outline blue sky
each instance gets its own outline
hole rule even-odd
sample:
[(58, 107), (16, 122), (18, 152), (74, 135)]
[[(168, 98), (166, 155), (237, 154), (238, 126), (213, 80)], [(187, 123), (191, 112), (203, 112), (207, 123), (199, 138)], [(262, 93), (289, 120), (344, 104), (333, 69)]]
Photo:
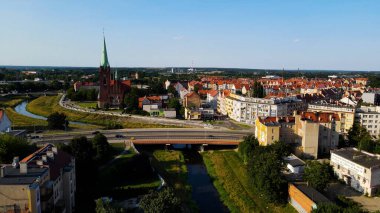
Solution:
[(118, 1), (88, 0), (77, 1), (73, 0), (45, 0), (25, 1), (1, 0), (0, 5), (0, 65), (99, 66), (102, 45), (102, 28), (105, 30), (110, 66), (147, 67), (191, 66), (193, 60), (196, 67), (229, 67), (279, 69), (329, 69), (352, 70), (380, 70), (380, 1), (374, 0), (276, 0), (247, 1), (235, 0), (228, 1), (222, 0), (122, 0)]

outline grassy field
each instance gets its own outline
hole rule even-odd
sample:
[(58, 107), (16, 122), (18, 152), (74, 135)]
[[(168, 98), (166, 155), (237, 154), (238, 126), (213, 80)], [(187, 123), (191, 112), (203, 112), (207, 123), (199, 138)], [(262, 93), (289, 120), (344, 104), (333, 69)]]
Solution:
[(155, 150), (153, 153), (153, 157), (151, 162), (153, 167), (158, 170), (159, 174), (163, 177), (166, 182), (175, 189), (177, 196), (179, 196), (183, 203), (185, 208), (192, 212), (197, 212), (197, 207), (195, 203), (191, 197), (191, 185), (187, 181), (188, 170), (186, 165), (184, 156), (181, 151), (167, 150)]
[(68, 118), (68, 120), (72, 121), (76, 121), (98, 125), (103, 126), (107, 126), (111, 122), (119, 123), (125, 128), (171, 128), (177, 126), (169, 125), (153, 124), (149, 123), (135, 122), (128, 118), (121, 117), (109, 115), (103, 115), (91, 113), (81, 112), (70, 110), (64, 108), (59, 105), (60, 95), (56, 96), (42, 96), (30, 102), (27, 106), (27, 110), (35, 114), (41, 115), (46, 117), (50, 115), (51, 113), (56, 112), (61, 112), (65, 113)]
[(22, 115), (15, 112), (13, 108), (12, 108), (9, 107), (4, 110), (11, 121), (13, 127), (31, 129), (29, 128), (35, 127), (38, 129), (43, 129), (47, 127), (47, 121), (33, 118)]
[[(127, 198), (145, 194), (151, 190), (155, 189), (160, 186), (160, 181), (156, 173), (155, 174), (152, 170), (147, 156), (139, 155), (135, 153), (131, 150), (129, 151), (98, 172), (97, 182), (99, 187), (98, 190), (99, 196), (110, 196), (116, 199), (125, 199)], [(115, 148), (120, 150), (124, 146), (120, 144), (115, 145), (111, 144)]]
[(24, 101), (24, 99), (18, 98), (14, 99), (2, 100), (0, 102), (0, 106), (7, 107), (14, 107)]
[(289, 204), (281, 206), (279, 205), (269, 204), (265, 201), (256, 193), (254, 188), (250, 185), (249, 181), (250, 181), (244, 165), (236, 152), (232, 151), (216, 151), (212, 152), (206, 152), (202, 154), (208, 172), (213, 181), (213, 183), (220, 195), (222, 202), (228, 207), (231, 212), (279, 212), (291, 213), (296, 212)]
[(97, 102), (75, 102), (75, 104), (81, 107), (86, 108), (96, 108), (97, 106)]

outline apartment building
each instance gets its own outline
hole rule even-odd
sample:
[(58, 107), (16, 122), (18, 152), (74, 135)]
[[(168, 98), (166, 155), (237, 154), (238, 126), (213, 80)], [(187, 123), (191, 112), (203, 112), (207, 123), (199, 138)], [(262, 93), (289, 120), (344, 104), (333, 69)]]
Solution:
[(379, 106), (373, 107), (369, 107), (363, 106), (361, 107), (356, 109), (355, 117), (355, 121), (359, 123), (362, 127), (366, 128), (370, 135), (375, 138), (379, 138), (380, 132), (380, 108)]
[(353, 125), (354, 124), (355, 112), (355, 108), (353, 107), (344, 106), (328, 104), (308, 104), (308, 106), (307, 111), (314, 112), (321, 112), (334, 113), (338, 114), (338, 115), (340, 119), (340, 127), (335, 130), (341, 134), (347, 134), (350, 129)]
[(362, 151), (355, 148), (343, 148), (345, 149), (332, 150), (330, 163), (333, 168), (334, 172), (339, 178), (346, 182), (346, 184), (358, 191), (369, 196), (374, 196), (380, 189), (380, 155), (377, 155)]
[(364, 104), (365, 103), (370, 104), (378, 106), (380, 105), (380, 94), (376, 92), (366, 92), (362, 94), (362, 99)]
[[(239, 122), (242, 122), (250, 124), (255, 124), (256, 118), (259, 117), (282, 117), (292, 115), (294, 110), (300, 110), (304, 108), (303, 102), (295, 97), (277, 98), (266, 99), (264, 98), (258, 98), (246, 97), (235, 94), (230, 94), (223, 98), (219, 98), (218, 101), (224, 103), (218, 103), (218, 112), (225, 115), (229, 116), (230, 118)], [(221, 108), (222, 105), (225, 108)]]
[[(3, 165), (1, 170), (0, 185), (0, 213), (5, 208), (7, 212), (63, 212), (68, 213), (73, 212), (75, 205), (76, 179), (75, 176), (75, 161), (73, 157), (66, 153), (59, 150), (51, 144), (48, 144), (38, 150), (20, 161), (15, 157), (14, 162), (10, 165)], [(20, 189), (18, 190), (11, 190), (13, 189)]]
[(271, 117), (261, 118), (257, 117), (255, 123), (255, 135), (258, 140), (260, 145), (265, 146), (272, 144), (277, 141), (279, 141), (280, 133), (280, 125), (277, 121), (276, 117)]

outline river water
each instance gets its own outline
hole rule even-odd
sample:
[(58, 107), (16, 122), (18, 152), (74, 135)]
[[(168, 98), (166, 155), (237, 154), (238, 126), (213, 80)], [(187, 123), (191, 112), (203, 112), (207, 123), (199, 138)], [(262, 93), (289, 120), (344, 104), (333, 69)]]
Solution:
[[(37, 119), (46, 120), (48, 119), (46, 117), (34, 114), (26, 110), (26, 107), (28, 103), (28, 101), (25, 101), (21, 103), (14, 108), (16, 112), (25, 116)], [(74, 124), (83, 125), (87, 125), (86, 123), (70, 121), (69, 123)]]
[(188, 171), (188, 181), (192, 188), (192, 198), (196, 203), (201, 213), (202, 212), (229, 212), (226, 206), (224, 206), (220, 199), (219, 195), (213, 184), (205, 166), (202, 158), (200, 154), (194, 150), (186, 150), (183, 152), (187, 161), (186, 163)]

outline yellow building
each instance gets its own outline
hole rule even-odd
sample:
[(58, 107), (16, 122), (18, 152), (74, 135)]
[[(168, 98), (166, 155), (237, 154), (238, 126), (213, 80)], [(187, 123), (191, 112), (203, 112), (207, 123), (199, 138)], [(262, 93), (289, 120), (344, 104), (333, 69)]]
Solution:
[(354, 124), (355, 112), (355, 108), (335, 105), (309, 104), (308, 107), (307, 111), (312, 112), (320, 112), (335, 113), (339, 116), (340, 120), (340, 124), (339, 128), (336, 129), (337, 132), (341, 134), (347, 134), (350, 129), (353, 125)]
[(279, 141), (280, 133), (280, 126), (278, 122), (276, 121), (276, 117), (269, 117), (265, 118), (256, 118), (255, 125), (255, 135), (258, 140), (260, 145), (266, 146), (271, 144), (275, 142), (275, 141)]

